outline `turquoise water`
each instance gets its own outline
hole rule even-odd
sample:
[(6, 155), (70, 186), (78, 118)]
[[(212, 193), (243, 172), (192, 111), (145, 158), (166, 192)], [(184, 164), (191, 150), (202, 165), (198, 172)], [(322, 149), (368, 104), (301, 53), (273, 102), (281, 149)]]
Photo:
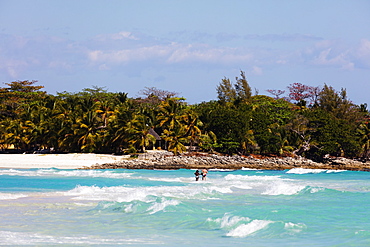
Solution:
[(47, 245), (82, 246), (94, 245), (169, 246), (370, 246), (370, 173), (364, 172), (313, 170), (296, 169), (283, 171), (244, 170), (232, 171), (211, 170), (206, 181), (195, 181), (192, 170), (161, 171), (157, 170), (114, 170), (0, 169), (0, 245)]

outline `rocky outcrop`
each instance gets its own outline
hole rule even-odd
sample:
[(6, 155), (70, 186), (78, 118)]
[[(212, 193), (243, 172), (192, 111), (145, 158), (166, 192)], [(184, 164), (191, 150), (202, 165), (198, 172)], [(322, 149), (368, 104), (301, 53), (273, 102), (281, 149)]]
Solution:
[(251, 156), (226, 156), (202, 153), (190, 154), (184, 154), (177, 156), (171, 155), (171, 153), (163, 153), (160, 155), (142, 155), (137, 158), (132, 158), (113, 163), (101, 164), (94, 165), (90, 167), (85, 167), (81, 169), (164, 169), (168, 170), (175, 169), (231, 169), (235, 170), (244, 168), (272, 170), (282, 170), (295, 168), (318, 169), (342, 170), (365, 171), (370, 171), (370, 162), (363, 162), (342, 158), (327, 158), (324, 163), (318, 163), (311, 160), (300, 157), (296, 158), (288, 157), (268, 157), (258, 158)]

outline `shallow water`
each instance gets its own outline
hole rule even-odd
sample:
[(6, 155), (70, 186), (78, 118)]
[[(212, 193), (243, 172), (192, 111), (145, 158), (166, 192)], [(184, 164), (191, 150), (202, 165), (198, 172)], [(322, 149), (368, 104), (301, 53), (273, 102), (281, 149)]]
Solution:
[(283, 171), (246, 170), (230, 171), (211, 170), (206, 181), (195, 181), (191, 170), (162, 171), (156, 170), (74, 170), (40, 169), (21, 170), (15, 169), (0, 169), (0, 245), (50, 245), (61, 244), (66, 246), (95, 245), (174, 246), (311, 246), (370, 246), (370, 211), (368, 207), (370, 200), (370, 173), (364, 172), (313, 170), (296, 169)]

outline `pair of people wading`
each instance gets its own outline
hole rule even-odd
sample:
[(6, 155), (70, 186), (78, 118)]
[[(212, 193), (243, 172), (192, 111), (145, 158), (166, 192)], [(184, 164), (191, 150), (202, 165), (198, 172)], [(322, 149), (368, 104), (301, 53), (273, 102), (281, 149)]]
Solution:
[(206, 180), (206, 178), (208, 171), (207, 169), (203, 169), (201, 174), (199, 170), (196, 170), (195, 174), (194, 172), (195, 176), (196, 181), (200, 180), (199, 179), (199, 176), (202, 175), (202, 180)]

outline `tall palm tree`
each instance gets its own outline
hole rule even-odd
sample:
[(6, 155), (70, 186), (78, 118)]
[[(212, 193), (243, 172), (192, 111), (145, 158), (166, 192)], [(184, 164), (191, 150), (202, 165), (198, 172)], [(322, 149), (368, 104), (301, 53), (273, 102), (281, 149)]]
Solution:
[(158, 118), (159, 122), (159, 126), (170, 130), (174, 129), (177, 125), (182, 125), (181, 121), (183, 116), (183, 112), (185, 108), (184, 104), (173, 98), (171, 98), (164, 101), (161, 103), (159, 108), (160, 110)]
[(242, 154), (244, 155), (249, 152), (253, 152), (258, 149), (258, 144), (255, 139), (254, 137), (253, 130), (247, 130), (245, 134), (242, 143), (241, 141), (241, 146)]
[(362, 148), (362, 158), (367, 159), (370, 157), (370, 123), (368, 122), (364, 122), (366, 123), (363, 123), (358, 127), (357, 132), (360, 139), (360, 141)]
[(184, 144), (189, 140), (186, 137), (186, 130), (184, 122), (185, 115), (184, 110), (186, 109), (184, 104), (175, 98), (170, 98), (161, 103), (159, 107), (160, 110), (158, 118), (159, 122), (159, 125), (163, 131), (161, 137), (165, 140), (167, 149), (174, 152), (175, 154), (180, 153), (186, 151)]
[(131, 133), (127, 130), (131, 128), (132, 122), (136, 114), (133, 102), (131, 100), (124, 103), (115, 108), (114, 113), (112, 119), (112, 130), (111, 128), (112, 134), (111, 141), (113, 146), (116, 146), (116, 152), (120, 152), (120, 150), (129, 148), (129, 142), (132, 138), (130, 137)]
[(163, 133), (162, 137), (166, 142), (168, 151), (172, 151), (175, 155), (182, 153), (186, 151), (186, 148), (184, 144), (188, 139), (184, 137), (185, 131), (185, 129), (180, 126), (179, 127), (171, 130), (165, 129)]
[(187, 109), (187, 110), (183, 116), (184, 126), (186, 131), (185, 135), (189, 141), (190, 149), (191, 150), (193, 145), (197, 143), (199, 143), (202, 132), (200, 128), (203, 124), (196, 113), (190, 109)]
[(34, 125), (31, 120), (30, 122), (29, 120), (25, 121), (21, 121), (18, 119), (14, 119), (16, 120), (10, 120), (9, 125), (7, 126), (5, 130), (7, 134), (6, 135), (6, 142), (9, 144), (13, 144), (15, 148), (25, 151), (31, 150), (31, 145), (34, 140), (34, 136), (32, 134), (32, 130), (34, 129)]
[(209, 131), (202, 134), (199, 139), (199, 144), (201, 148), (208, 151), (213, 152), (215, 148), (217, 148), (221, 147), (221, 144), (217, 143), (217, 136), (211, 131)]
[(154, 136), (149, 133), (149, 131), (151, 128), (149, 118), (144, 115), (136, 115), (132, 121), (128, 124), (127, 132), (130, 133), (129, 142), (130, 143), (141, 150), (141, 152), (145, 152), (146, 147), (150, 145), (154, 145), (154, 144), (156, 140)]

